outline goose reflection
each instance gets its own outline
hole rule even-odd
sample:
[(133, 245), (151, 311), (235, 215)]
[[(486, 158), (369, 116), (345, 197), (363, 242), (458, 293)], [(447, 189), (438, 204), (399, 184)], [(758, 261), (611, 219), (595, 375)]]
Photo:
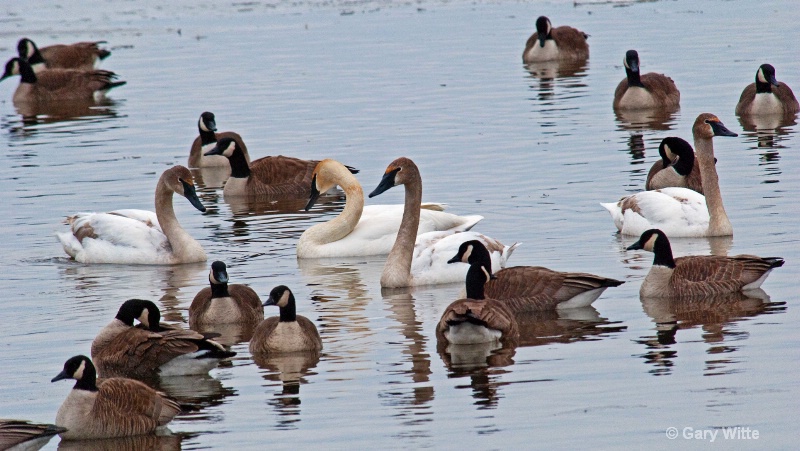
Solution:
[(618, 130), (623, 130), (632, 132), (653, 131), (664, 131), (673, 130), (677, 122), (678, 109), (671, 110), (667, 109), (645, 109), (641, 110), (614, 110)]
[[(199, 411), (206, 408), (221, 405), (227, 397), (236, 395), (236, 390), (229, 387), (225, 387), (221, 381), (206, 373), (194, 375), (161, 377), (157, 382), (152, 385), (156, 389), (164, 392), (176, 399), (182, 404), (186, 404), (192, 406), (194, 410)], [(194, 416), (199, 421), (206, 419), (208, 415), (195, 413), (191, 410), (186, 414), (182, 414), (181, 418), (191, 420)], [(230, 367), (231, 361), (220, 362), (219, 368)]]
[[(453, 345), (441, 341), (437, 341), (437, 349), (452, 378), (470, 377), (470, 385), (477, 404), (483, 408), (496, 406), (499, 395), (499, 387), (508, 383), (502, 381), (501, 375), (513, 371), (514, 357), (519, 348), (547, 345), (558, 343), (565, 344), (582, 341), (596, 340), (614, 335), (628, 329), (619, 322), (613, 322), (600, 316), (595, 308), (588, 306), (582, 308), (523, 313), (516, 316), (520, 336), (516, 343), (503, 346), (499, 343), (468, 345)], [(529, 382), (541, 382), (546, 380), (526, 381)]]
[(21, 118), (22, 127), (25, 131), (32, 132), (31, 127), (64, 122), (80, 122), (84, 123), (93, 122), (99, 122), (119, 117), (117, 113), (117, 103), (109, 98), (96, 101), (91, 99), (83, 100), (43, 102), (14, 102), (14, 108)]
[(80, 440), (62, 440), (59, 444), (57, 449), (60, 451), (138, 451), (142, 450), (163, 451), (176, 451), (181, 450), (181, 441), (188, 436), (178, 435), (137, 435), (139, 436), (122, 437), (106, 439)]
[(786, 309), (784, 302), (770, 302), (769, 296), (761, 289), (696, 299), (646, 298), (641, 298), (643, 310), (654, 321), (656, 335), (642, 337), (636, 341), (645, 346), (646, 350), (640, 357), (654, 367), (649, 372), (654, 375), (670, 374), (679, 353), (671, 347), (677, 343), (678, 331), (702, 328), (702, 340), (709, 345), (706, 352), (711, 356), (706, 362), (704, 375), (728, 374), (736, 371), (737, 360), (717, 356), (737, 351), (739, 347), (733, 343), (748, 338), (748, 332), (736, 329), (739, 321), (765, 314), (783, 313)]
[(530, 85), (531, 90), (537, 92), (537, 99), (541, 101), (548, 101), (556, 98), (555, 89), (558, 82), (566, 91), (562, 96), (569, 97), (582, 96), (581, 89), (585, 88), (585, 83), (579, 82), (581, 78), (586, 77), (587, 61), (582, 61), (551, 61), (525, 64), (525, 68), (529, 74), (528, 78), (536, 80), (538, 82)]
[(295, 429), (294, 423), (300, 422), (301, 417), (300, 404), (301, 406), (300, 386), (307, 383), (307, 377), (318, 374), (312, 371), (320, 361), (320, 353), (315, 351), (307, 352), (264, 354), (253, 355), (253, 359), (257, 366), (266, 371), (261, 375), (265, 380), (280, 382), (282, 387), (281, 392), (275, 394), (273, 399), (267, 402), (273, 406), (279, 418), (277, 429)]

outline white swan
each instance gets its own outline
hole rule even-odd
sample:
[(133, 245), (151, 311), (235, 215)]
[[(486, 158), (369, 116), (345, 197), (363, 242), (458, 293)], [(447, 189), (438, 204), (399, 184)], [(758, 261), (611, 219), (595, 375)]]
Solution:
[(77, 261), (84, 263), (155, 264), (175, 264), (206, 261), (206, 255), (201, 245), (180, 226), (175, 215), (172, 202), (173, 192), (186, 197), (195, 208), (204, 212), (205, 208), (197, 197), (191, 172), (183, 166), (174, 166), (163, 173), (158, 182), (155, 194), (155, 213), (149, 211), (132, 209), (114, 211), (107, 213), (78, 213), (66, 219), (71, 228), (69, 232), (57, 233), (58, 238), (67, 254)]
[(623, 198), (616, 203), (601, 203), (610, 213), (618, 230), (624, 235), (638, 236), (648, 229), (659, 228), (669, 236), (678, 237), (724, 236), (733, 235), (732, 226), (724, 209), (716, 170), (712, 137), (717, 136), (739, 136), (726, 128), (716, 116), (708, 113), (698, 115), (693, 127), (693, 133), (697, 160), (702, 178), (702, 185), (705, 196), (686, 188), (666, 188), (658, 190), (640, 192)]
[[(404, 205), (372, 205), (364, 207), (364, 197), (362, 187), (347, 167), (334, 160), (326, 159), (317, 164), (312, 177), (312, 193), (306, 211), (313, 206), (320, 194), (339, 186), (346, 194), (346, 203), (344, 209), (338, 216), (324, 223), (312, 226), (301, 235), (297, 247), (297, 258), (351, 257), (387, 254), (391, 249), (397, 235), (403, 215)], [(460, 216), (440, 211), (445, 207), (441, 204), (420, 204), (416, 207), (421, 218), (417, 233), (436, 231), (467, 231), (484, 217), (478, 215)]]
[(419, 226), (422, 191), (422, 182), (418, 168), (412, 160), (402, 157), (392, 162), (388, 167), (379, 185), (368, 197), (373, 197), (397, 185), (405, 185), (405, 201), (403, 217), (397, 237), (385, 264), (381, 279), (381, 287), (391, 288), (459, 282), (464, 282), (469, 264), (447, 264), (450, 257), (456, 253), (463, 241), (480, 240), (492, 254), (492, 268), (504, 268), (506, 261), (518, 244), (507, 246), (496, 240), (475, 232), (466, 231), (462, 232), (452, 231), (423, 233), (417, 236), (415, 232)]

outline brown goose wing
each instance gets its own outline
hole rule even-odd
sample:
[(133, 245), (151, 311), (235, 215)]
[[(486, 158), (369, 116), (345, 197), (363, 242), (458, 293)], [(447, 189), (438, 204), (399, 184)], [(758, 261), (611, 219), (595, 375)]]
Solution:
[(10, 448), (18, 444), (40, 437), (51, 436), (65, 431), (67, 429), (50, 424), (33, 423), (21, 420), (5, 419), (0, 419), (0, 449), (5, 450)]
[(92, 69), (98, 59), (103, 59), (111, 53), (97, 46), (103, 41), (96, 42), (80, 42), (69, 45), (59, 44), (45, 47), (40, 49), (40, 53), (45, 60), (48, 68), (87, 69)]
[(618, 107), (620, 102), (628, 88), (628, 83), (627, 78), (623, 78), (616, 87), (614, 95), (613, 107), (616, 108)]
[(452, 323), (458, 323), (467, 321), (483, 323), (486, 327), (501, 331), (503, 340), (517, 341), (519, 332), (517, 324), (509, 310), (501, 303), (493, 299), (476, 300), (470, 299), (460, 299), (449, 305), (445, 310), (437, 326), (436, 333), (439, 340), (446, 340), (444, 333)]
[(757, 280), (770, 269), (776, 266), (774, 259), (766, 259), (749, 255), (739, 255), (732, 257), (710, 256), (696, 256), (682, 257), (675, 259), (676, 267), (672, 277), (673, 281), (682, 281), (682, 284), (676, 282), (676, 288), (687, 290), (699, 290), (696, 292), (682, 292), (676, 293), (688, 295), (719, 293), (737, 291), (744, 286)]
[(529, 38), (526, 42), (525, 48), (522, 56), (524, 61), (525, 56), (528, 52), (538, 41), (538, 32), (534, 32)]
[(551, 30), (551, 35), (557, 44), (561, 53), (568, 52), (571, 58), (576, 59), (586, 59), (589, 55), (589, 47), (587, 41), (587, 35), (579, 30), (569, 26), (559, 26)]
[(204, 339), (202, 335), (193, 331), (179, 330), (171, 330), (160, 333), (151, 332), (137, 327), (133, 327), (119, 334), (107, 345), (98, 351), (97, 355), (93, 357), (102, 375), (113, 375), (138, 374), (148, 375), (153, 374), (160, 366), (178, 356), (197, 351), (199, 348), (195, 341)]
[(310, 160), (303, 160), (279, 155), (275, 156), (264, 157), (254, 161), (250, 164), (251, 177), (258, 181), (264, 194), (278, 195), (283, 194), (293, 194), (304, 195), (310, 193), (311, 182), (313, 171), (318, 161)]
[(210, 306), (211, 294), (211, 287), (204, 287), (195, 295), (189, 308), (189, 319), (195, 321), (202, 316), (203, 316)]
[(745, 87), (741, 94), (735, 110), (735, 114), (740, 115), (744, 115), (749, 113), (750, 106), (751, 106), (756, 94), (756, 87), (755, 83), (751, 83)]
[(646, 184), (645, 189), (648, 190), (658, 189), (658, 187), (652, 187), (653, 179), (657, 173), (664, 169), (663, 160), (659, 159), (653, 164), (648, 173), (646, 180)]
[(253, 332), (249, 347), (251, 354), (262, 353), (268, 353), (269, 349), (267, 347), (267, 340), (274, 331), (279, 323), (279, 317), (275, 316), (266, 319), (260, 323), (258, 325)]
[(781, 102), (784, 110), (784, 114), (789, 115), (797, 113), (800, 109), (800, 104), (793, 93), (790, 87), (783, 82), (779, 82), (777, 87), (773, 86), (772, 88), (773, 92)]
[(148, 433), (165, 424), (181, 411), (177, 402), (154, 390), (143, 383), (131, 379), (121, 378), (110, 378), (102, 381), (98, 388), (98, 394), (93, 409), (93, 417), (104, 419), (103, 423), (119, 428), (116, 435), (134, 435)]
[(304, 331), (305, 333), (303, 337), (304, 341), (309, 344), (309, 347), (316, 351), (320, 351), (323, 347), (321, 338), (313, 322), (306, 317), (298, 315), (295, 320), (300, 324), (300, 329)]
[(254, 322), (256, 323), (264, 319), (264, 311), (262, 303), (257, 293), (251, 288), (245, 285), (238, 284), (234, 284), (228, 286), (229, 294), (240, 308), (244, 315), (243, 320), (249, 323)]
[(666, 107), (673, 107), (679, 105), (680, 98), (680, 94), (673, 80), (669, 77), (662, 74), (651, 73), (641, 75), (640, 80), (645, 87), (654, 97), (660, 104)]

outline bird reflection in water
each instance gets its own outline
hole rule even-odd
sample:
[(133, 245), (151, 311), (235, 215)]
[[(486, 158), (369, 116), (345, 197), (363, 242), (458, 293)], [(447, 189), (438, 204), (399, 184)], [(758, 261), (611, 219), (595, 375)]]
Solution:
[[(497, 343), (466, 345), (454, 345), (438, 340), (437, 347), (440, 356), (450, 372), (449, 378), (469, 377), (475, 403), (481, 408), (495, 408), (500, 397), (499, 388), (509, 383), (503, 381), (503, 375), (513, 371), (514, 358), (518, 347), (532, 347), (560, 343), (565, 344), (582, 341), (598, 340), (624, 331), (627, 327), (618, 322), (612, 322), (600, 316), (596, 309), (590, 306), (581, 308), (522, 313), (516, 316), (519, 332), (518, 342), (501, 345)], [(544, 382), (550, 379), (525, 380), (525, 382)], [(456, 388), (468, 388), (465, 386), (456, 386)]]
[(318, 374), (312, 371), (320, 361), (320, 353), (315, 351), (304, 352), (264, 354), (253, 354), (253, 359), (257, 366), (264, 370), (262, 377), (268, 381), (273, 381), (281, 383), (282, 388), (280, 392), (274, 394), (274, 398), (268, 401), (278, 415), (278, 429), (296, 429), (296, 423), (301, 420), (301, 405), (300, 388), (302, 384), (308, 383), (307, 377)]
[(142, 450), (157, 451), (177, 451), (181, 450), (181, 440), (190, 439), (192, 435), (184, 434), (155, 435), (152, 434), (104, 439), (82, 440), (62, 440), (59, 444), (57, 449), (60, 451), (138, 451)]
[[(645, 346), (646, 352), (639, 356), (654, 367), (648, 371), (653, 375), (670, 375), (679, 353), (673, 347), (678, 341), (678, 330), (690, 330), (700, 326), (702, 330), (702, 340), (709, 345), (706, 351), (709, 355), (727, 354), (735, 351), (739, 348), (730, 343), (747, 338), (749, 332), (736, 328), (741, 320), (767, 314), (783, 313), (786, 309), (785, 302), (770, 302), (769, 297), (762, 289), (697, 299), (661, 298), (641, 298), (643, 310), (655, 323), (656, 336), (643, 336), (635, 342)], [(707, 360), (704, 375), (728, 374), (736, 371), (735, 365), (739, 362), (734, 359), (713, 357)]]

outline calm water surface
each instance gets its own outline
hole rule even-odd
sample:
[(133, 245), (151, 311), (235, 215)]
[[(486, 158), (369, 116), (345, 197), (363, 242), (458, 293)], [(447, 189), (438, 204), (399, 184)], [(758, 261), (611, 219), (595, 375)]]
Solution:
[[(202, 408), (170, 423), (176, 437), (151, 437), (97, 444), (97, 449), (430, 448), (706, 448), (709, 441), (665, 438), (667, 427), (697, 430), (739, 426), (759, 430), (759, 440), (723, 442), (727, 448), (795, 448), (798, 384), (797, 279), (800, 177), (794, 169), (800, 162), (794, 122), (769, 131), (745, 131), (733, 113), (739, 94), (764, 61), (776, 66), (778, 79), (800, 89), (797, 32), (800, 11), (792, 1), (675, 1), (574, 5), (570, 2), (168, 2), (93, 1), (76, 3), (15, 1), (3, 3), (0, 51), (9, 58), (23, 34), (41, 44), (105, 39), (114, 54), (101, 65), (119, 73), (129, 84), (112, 92), (108, 102), (43, 112), (16, 110), (10, 101), (17, 80), (0, 83), (0, 178), (4, 300), (0, 305), (0, 416), (50, 422), (70, 387), (49, 382), (69, 356), (87, 352), (95, 333), (112, 318), (121, 302), (132, 297), (157, 300), (168, 320), (186, 323), (190, 300), (207, 282), (207, 264), (170, 267), (88, 266), (69, 261), (53, 235), (71, 212), (153, 207), (153, 188), (162, 170), (185, 162), (201, 111), (215, 111), (220, 129), (240, 132), (254, 157), (280, 153), (305, 158), (334, 158), (362, 169), (358, 177), (368, 191), (376, 186), (387, 164), (400, 155), (413, 158), (422, 170), (426, 200), (447, 202), (453, 212), (486, 216), (476, 229), (510, 244), (521, 240), (512, 263), (591, 272), (628, 281), (603, 295), (591, 308), (524, 318), (523, 345), (513, 350), (442, 350), (433, 331), (443, 307), (458, 297), (459, 285), (382, 293), (379, 285), (382, 257), (298, 262), (293, 249), (303, 230), (338, 213), (344, 199), (333, 196), (307, 214), (300, 203), (230, 204), (223, 199), (214, 173), (198, 173), (205, 215), (176, 197), (176, 212), (183, 226), (205, 246), (210, 258), (226, 261), (233, 282), (249, 284), (264, 297), (278, 283), (292, 287), (302, 312), (317, 324), (326, 346), (321, 356), (253, 361), (244, 342), (233, 347), (239, 356), (206, 377), (165, 380), (160, 388)], [(714, 112), (740, 137), (715, 140), (723, 196), (736, 233), (733, 239), (674, 239), (675, 254), (744, 253), (785, 256), (787, 264), (770, 276), (759, 299), (743, 298), (694, 304), (642, 303), (637, 292), (653, 255), (623, 250), (634, 240), (617, 236), (609, 216), (598, 204), (641, 189), (660, 140), (669, 134), (691, 139), (691, 124), (699, 112)], [(628, 48), (638, 49), (644, 70), (670, 74), (682, 92), (681, 111), (662, 118), (617, 117), (611, 109), (612, 91), (624, 74), (622, 58)], [(582, 68), (522, 67), (520, 52), (540, 13), (590, 33), (591, 58)], [(380, 203), (402, 203), (402, 191), (396, 188), (376, 199)], [(54, 439), (47, 448), (90, 449)]]

